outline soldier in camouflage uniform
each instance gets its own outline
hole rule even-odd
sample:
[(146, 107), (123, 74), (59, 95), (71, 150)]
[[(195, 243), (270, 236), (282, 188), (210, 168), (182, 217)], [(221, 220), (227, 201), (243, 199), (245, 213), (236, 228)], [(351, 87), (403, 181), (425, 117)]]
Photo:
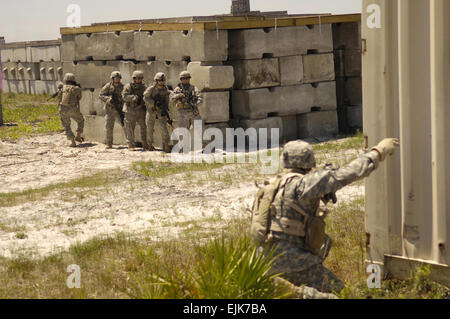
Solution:
[(135, 132), (136, 123), (140, 126), (141, 132), (141, 137), (144, 149), (149, 149), (149, 146), (147, 142), (147, 130), (145, 120), (146, 113), (145, 104), (143, 98), (144, 93), (147, 87), (143, 82), (144, 75), (142, 71), (135, 71), (132, 76), (133, 80), (133, 83), (127, 84), (124, 88), (122, 95), (125, 104), (124, 108), (125, 116), (125, 128), (129, 151), (135, 151)]
[(144, 99), (147, 109), (146, 121), (148, 130), (148, 138), (150, 150), (154, 151), (153, 143), (154, 141), (154, 128), (157, 120), (162, 128), (163, 151), (170, 154), (169, 135), (167, 125), (169, 122), (169, 100), (170, 92), (165, 83), (166, 82), (166, 78), (165, 74), (160, 72), (155, 75), (155, 83), (144, 92)]
[[(84, 128), (84, 118), (80, 111), (80, 107), (79, 103), (82, 96), (82, 90), (76, 82), (74, 74), (70, 73), (67, 73), (64, 78), (64, 85), (59, 85), (58, 97), (60, 114), (61, 121), (66, 133), (67, 137), (71, 143), (69, 147), (75, 147), (77, 146), (76, 142), (83, 142), (84, 140), (82, 136)], [(77, 134), (75, 138), (71, 128), (71, 119), (74, 119), (77, 123)]]
[(107, 145), (107, 149), (111, 149), (113, 144), (113, 134), (114, 126), (116, 121), (120, 124), (126, 133), (124, 126), (124, 119), (123, 106), (124, 102), (122, 97), (122, 93), (124, 88), (123, 84), (121, 82), (122, 77), (120, 72), (114, 71), (111, 75), (111, 82), (105, 85), (102, 89), (100, 93), (99, 97), (101, 101), (105, 102), (105, 107), (106, 117), (105, 115), (106, 123), (106, 139), (105, 144)]
[(180, 75), (180, 82), (171, 95), (171, 100), (175, 103), (178, 113), (178, 127), (185, 128), (189, 130), (194, 123), (195, 120), (201, 120), (201, 118), (198, 109), (198, 105), (200, 105), (202, 101), (201, 97), (196, 87), (190, 84), (191, 75), (188, 71), (183, 71)]
[(326, 293), (343, 290), (344, 284), (329, 270), (322, 265), (331, 248), (331, 240), (325, 233), (325, 222), (326, 212), (320, 208), (320, 201), (327, 203), (332, 197), (335, 202), (335, 192), (349, 184), (369, 176), (388, 155), (392, 155), (399, 144), (397, 139), (385, 139), (370, 151), (344, 167), (335, 169), (329, 168), (314, 170), (316, 163), (314, 154), (311, 145), (302, 141), (296, 141), (288, 143), (283, 150), (282, 161), (284, 171), (273, 181), (259, 191), (253, 206), (253, 214), (251, 230), (252, 237), (262, 246), (268, 244), (277, 247), (276, 255), (284, 253), (273, 265), (273, 271), (277, 273), (283, 273), (282, 277), (297, 286), (305, 285)]

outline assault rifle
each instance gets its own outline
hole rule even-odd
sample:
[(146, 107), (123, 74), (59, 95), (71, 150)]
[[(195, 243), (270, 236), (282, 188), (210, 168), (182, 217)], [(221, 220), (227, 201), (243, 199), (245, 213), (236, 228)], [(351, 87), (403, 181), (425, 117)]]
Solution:
[(173, 122), (171, 118), (170, 117), (169, 111), (167, 107), (164, 107), (163, 103), (161, 102), (161, 98), (162, 97), (158, 96), (155, 101), (155, 104), (156, 108), (161, 110), (161, 116), (165, 116), (168, 118), (167, 123), (171, 126), (173, 127)]
[(121, 103), (119, 98), (116, 94), (112, 94), (111, 99), (112, 97), (112, 103), (114, 107), (115, 110), (119, 113), (122, 126), (124, 126), (125, 123), (124, 122), (125, 115), (123, 111)]
[(137, 88), (134, 82), (132, 85), (132, 88), (133, 94), (137, 95), (138, 99), (136, 102), (137, 105), (139, 106), (144, 104), (143, 94), (139, 93), (140, 94), (136, 94)]
[(190, 106), (194, 115), (195, 116), (199, 116), (199, 114), (200, 114), (196, 103), (194, 103), (194, 97), (193, 92), (183, 90), (183, 88), (182, 84), (179, 84), (179, 88), (183, 91), (184, 97), (183, 99), (182, 97), (182, 101)]

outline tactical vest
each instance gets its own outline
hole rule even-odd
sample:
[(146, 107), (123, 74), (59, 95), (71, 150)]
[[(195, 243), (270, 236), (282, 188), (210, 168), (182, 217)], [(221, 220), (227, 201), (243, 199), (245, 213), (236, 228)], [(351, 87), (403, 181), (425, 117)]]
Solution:
[[(296, 203), (294, 194), (286, 194), (286, 186), (294, 177), (303, 177), (303, 175), (295, 173), (290, 173), (276, 179), (276, 181), (267, 185), (258, 192), (255, 199), (252, 210), (253, 215), (252, 220), (251, 232), (252, 236), (258, 243), (262, 244), (272, 239), (289, 240), (297, 242), (300, 248), (307, 250), (318, 256), (321, 248), (325, 241), (325, 222), (320, 210), (310, 215)], [(295, 238), (300, 239), (296, 241)]]
[(61, 106), (67, 107), (71, 107), (78, 106), (78, 101), (79, 103), (77, 91), (80, 89), (76, 86), (72, 85), (64, 85), (62, 89)]
[(188, 89), (186, 91), (181, 83), (177, 85), (179, 86), (178, 87), (185, 96), (184, 98), (178, 100), (176, 104), (176, 108), (180, 110), (181, 109), (191, 109), (192, 107), (191, 105), (194, 92), (194, 88), (191, 84)]

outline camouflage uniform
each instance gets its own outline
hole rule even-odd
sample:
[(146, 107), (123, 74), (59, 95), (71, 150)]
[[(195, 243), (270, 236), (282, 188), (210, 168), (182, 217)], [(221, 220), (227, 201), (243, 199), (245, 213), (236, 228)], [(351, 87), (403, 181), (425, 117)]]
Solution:
[(112, 97), (115, 96), (115, 99), (120, 102), (118, 106), (121, 110), (123, 107), (123, 102), (122, 93), (124, 89), (124, 85), (121, 83), (116, 86), (115, 87), (112, 81), (104, 86), (101, 90), (99, 97), (105, 104), (104, 106), (106, 114), (105, 118), (106, 122), (106, 145), (113, 145), (113, 131), (116, 120), (122, 127), (125, 131), (124, 123), (122, 121), (121, 115), (113, 103)]
[[(184, 85), (180, 83), (175, 89), (171, 95), (171, 100), (175, 103), (178, 113), (178, 127), (183, 128), (189, 129), (193, 125), (195, 120), (201, 120), (200, 114), (198, 112), (197, 105), (201, 104), (202, 100), (198, 91), (195, 86), (191, 85)], [(192, 96), (190, 103), (191, 102), (193, 106), (187, 103), (186, 97)]]
[[(144, 94), (144, 100), (146, 104), (147, 108), (146, 122), (148, 131), (148, 139), (150, 147), (152, 147), (154, 140), (154, 127), (157, 120), (162, 128), (162, 135), (163, 145), (164, 151), (168, 151), (169, 145), (169, 134), (167, 126), (168, 121), (169, 103), (169, 98), (170, 92), (166, 85), (161, 89), (158, 88), (156, 83), (147, 89)], [(160, 101), (161, 106), (157, 108), (156, 101)]]
[(141, 138), (145, 148), (147, 144), (147, 131), (145, 119), (146, 113), (145, 105), (143, 100), (139, 105), (137, 105), (138, 95), (142, 96), (147, 88), (144, 83), (141, 84), (131, 83), (125, 86), (122, 95), (123, 99), (125, 103), (124, 109), (125, 115), (125, 127), (127, 140), (129, 145), (134, 146), (135, 142), (135, 137), (134, 130), (135, 132), (136, 123), (140, 126), (141, 132)]
[[(258, 209), (262, 203), (261, 199), (255, 201), (253, 213), (251, 234), (261, 244), (266, 243), (277, 247), (276, 255), (284, 254), (277, 259), (272, 268), (275, 273), (283, 273), (282, 277), (297, 286), (305, 285), (326, 292), (340, 291), (345, 286), (335, 275), (322, 264), (327, 257), (331, 247), (331, 240), (324, 232), (324, 217), (321, 213), (320, 202), (343, 187), (368, 176), (378, 167), (380, 160), (384, 160), (382, 148), (375, 148), (344, 167), (335, 169), (329, 168), (310, 171), (316, 165), (314, 155), (310, 145), (301, 141), (297, 141), (286, 144), (283, 154), (283, 161), (284, 171), (267, 188), (276, 184), (273, 198), (269, 199), (270, 222), (266, 225), (258, 221)], [(312, 225), (307, 222), (317, 218), (322, 219), (323, 227), (319, 234), (320, 242), (319, 249), (311, 249), (306, 238), (312, 233), (307, 229)], [(303, 149), (302, 153), (298, 153), (298, 149)], [(264, 193), (264, 188), (260, 192)], [(261, 238), (262, 233), (265, 237)], [(305, 163), (309, 165), (301, 165)]]
[(64, 84), (58, 94), (59, 108), (61, 121), (66, 133), (66, 135), (69, 140), (73, 140), (75, 137), (72, 131), (71, 126), (71, 119), (74, 119), (77, 123), (77, 138), (80, 139), (84, 129), (84, 118), (80, 111), (79, 107), (79, 103), (82, 96), (82, 92), (81, 88), (75, 85), (69, 84)]

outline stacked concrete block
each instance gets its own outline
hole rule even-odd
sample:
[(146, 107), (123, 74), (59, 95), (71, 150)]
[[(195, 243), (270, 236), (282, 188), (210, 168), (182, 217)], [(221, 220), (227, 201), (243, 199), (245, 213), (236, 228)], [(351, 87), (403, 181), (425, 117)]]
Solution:
[(57, 90), (57, 83), (62, 80), (63, 72), (62, 66), (60, 61), (61, 57), (60, 52), (60, 41), (38, 41), (34, 42), (9, 43), (1, 45), (1, 57), (3, 65), (2, 69), (4, 85), (4, 91), (17, 93), (40, 94), (54, 94)]
[(319, 53), (329, 53), (333, 51), (332, 30), (331, 25), (327, 24), (325, 25), (284, 27), (282, 28), (264, 28), (256, 29), (234, 30), (229, 30), (229, 59), (236, 60), (261, 59), (265, 57), (279, 57), (301, 55), (307, 55), (309, 50)]
[(292, 86), (278, 87), (270, 89), (242, 90), (233, 91), (232, 104), (232, 112), (235, 117), (250, 119), (263, 119), (272, 116), (286, 116), (307, 113), (317, 109), (324, 110), (336, 110), (336, 91), (335, 82), (325, 82), (312, 85), (307, 84)]
[[(280, 141), (290, 141), (298, 138), (298, 115), (319, 111), (328, 111), (336, 113), (336, 88), (333, 49), (332, 24), (321, 25), (235, 30), (229, 30), (229, 60), (226, 64), (234, 66), (235, 84), (232, 93), (232, 117), (234, 125), (241, 125), (245, 127), (252, 125), (259, 127), (262, 123), (274, 128), (273, 122), (280, 123), (277, 127), (281, 127)], [(321, 133), (319, 125), (318, 131), (312, 133), (322, 135), (339, 133), (336, 131), (325, 130)]]
[(334, 53), (336, 77), (339, 124), (340, 131), (344, 133), (351, 133), (358, 129), (362, 131), (362, 95), (361, 62), (362, 53), (361, 48), (361, 24), (358, 22), (340, 23), (333, 25)]
[(334, 135), (338, 130), (338, 122), (337, 115), (336, 111), (322, 111), (318, 112), (313, 112), (305, 114), (297, 115), (298, 138), (321, 137), (326, 137)]
[[(110, 81), (110, 74), (115, 70), (122, 72), (122, 82), (126, 84), (132, 81), (132, 73), (136, 70), (144, 71), (144, 82), (148, 86), (152, 85), (155, 74), (159, 72), (165, 72), (169, 89), (174, 89), (180, 82), (179, 76), (182, 71), (189, 70), (193, 76), (192, 84), (196, 85), (201, 92), (203, 99), (202, 104), (198, 107), (206, 125), (227, 126), (230, 118), (230, 92), (234, 84), (234, 74), (232, 66), (222, 65), (228, 59), (228, 33), (225, 29), (216, 31), (142, 31), (108, 32), (87, 34), (67, 35), (62, 35), (62, 47), (63, 73), (73, 72), (83, 89), (83, 96), (80, 107), (83, 115), (90, 117), (90, 121), (85, 125), (97, 125), (103, 120), (105, 113), (103, 104), (99, 99), (99, 92), (102, 86)], [(94, 139), (97, 129), (89, 130), (95, 141), (103, 142), (103, 133)], [(171, 115), (177, 125), (177, 112), (171, 104)], [(119, 135), (114, 142), (124, 142)], [(157, 128), (156, 141), (161, 138)]]

